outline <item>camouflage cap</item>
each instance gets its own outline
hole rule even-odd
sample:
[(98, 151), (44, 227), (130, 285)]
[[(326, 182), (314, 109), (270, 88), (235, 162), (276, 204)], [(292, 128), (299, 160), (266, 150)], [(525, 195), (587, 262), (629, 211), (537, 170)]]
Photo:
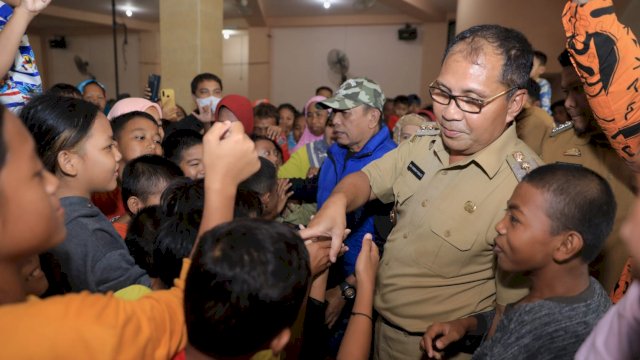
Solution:
[(354, 78), (345, 81), (336, 92), (333, 97), (317, 103), (317, 106), (341, 110), (347, 110), (365, 104), (378, 109), (382, 112), (385, 100), (385, 96), (378, 84), (371, 80), (366, 78)]

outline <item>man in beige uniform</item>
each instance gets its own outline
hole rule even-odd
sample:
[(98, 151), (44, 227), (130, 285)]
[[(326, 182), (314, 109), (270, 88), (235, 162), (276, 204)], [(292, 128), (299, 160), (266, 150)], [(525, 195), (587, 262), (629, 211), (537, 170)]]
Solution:
[(554, 122), (552, 117), (544, 110), (534, 103), (539, 103), (539, 95), (540, 87), (534, 79), (530, 79), (528, 83), (526, 100), (522, 110), (517, 116), (515, 120), (517, 136), (524, 142), (539, 156), (541, 155), (542, 145), (549, 133), (554, 127)]
[(521, 288), (507, 287), (502, 277), (495, 273), (493, 247), (496, 234), (495, 226), (504, 213), (507, 201), (520, 178), (539, 163), (540, 159), (517, 136), (512, 122), (521, 109), (533, 54), (531, 46), (523, 35), (513, 30), (494, 25), (487, 25), (472, 28), (458, 35), (447, 51), (439, 76), (429, 87), (441, 134), (431, 135), (424, 131), (358, 172), (350, 175), (341, 181), (302, 236), (332, 236), (335, 256), (345, 228), (345, 214), (373, 198), (396, 203), (397, 224), (388, 238), (378, 272), (375, 306), (381, 316), (376, 325), (374, 357), (378, 359), (419, 359), (424, 355), (419, 346), (421, 336), (431, 323), (459, 318), (516, 301), (527, 293)]
[(596, 277), (607, 291), (613, 290), (628, 257), (628, 252), (620, 238), (619, 228), (626, 217), (634, 199), (632, 189), (634, 182), (634, 176), (630, 169), (611, 147), (606, 138), (595, 122), (585, 94), (582, 88), (582, 83), (571, 63), (567, 50), (560, 55), (559, 60), (562, 67), (561, 83), (566, 95), (565, 106), (573, 122), (573, 127), (563, 127), (550, 132), (547, 136), (542, 148), (541, 156), (546, 163), (559, 162), (578, 164), (594, 171), (606, 179), (612, 188), (617, 202), (616, 218), (613, 229), (600, 256), (591, 265), (592, 275)]

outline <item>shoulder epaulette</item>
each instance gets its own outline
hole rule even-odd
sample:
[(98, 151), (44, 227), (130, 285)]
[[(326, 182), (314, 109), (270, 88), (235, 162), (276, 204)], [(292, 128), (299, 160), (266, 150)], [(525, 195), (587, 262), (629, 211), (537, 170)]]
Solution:
[(572, 128), (573, 128), (573, 122), (569, 121), (565, 122), (565, 123), (558, 125), (552, 129), (551, 134), (550, 132), (550, 137), (553, 137)]
[(510, 167), (518, 181), (519, 182), (531, 171), (539, 166), (539, 165), (535, 159), (521, 151), (516, 151), (507, 156), (507, 161)]
[(430, 123), (422, 125), (421, 125), (419, 130), (416, 132), (415, 136), (421, 137), (424, 136), (432, 136), (439, 135), (440, 131), (438, 125), (435, 123)]

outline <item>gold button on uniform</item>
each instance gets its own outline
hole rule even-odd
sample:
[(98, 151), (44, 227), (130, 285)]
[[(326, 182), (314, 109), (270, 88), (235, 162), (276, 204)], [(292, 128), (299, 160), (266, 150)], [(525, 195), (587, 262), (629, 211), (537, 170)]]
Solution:
[(428, 201), (429, 200), (426, 200), (422, 201), (421, 205), (423, 206), (421, 207), (427, 207)]
[(404, 233), (403, 236), (404, 239), (407, 239), (408, 238), (408, 234), (406, 233)]
[(465, 211), (469, 213), (473, 213), (476, 210), (477, 206), (471, 201), (466, 201), (464, 207)]

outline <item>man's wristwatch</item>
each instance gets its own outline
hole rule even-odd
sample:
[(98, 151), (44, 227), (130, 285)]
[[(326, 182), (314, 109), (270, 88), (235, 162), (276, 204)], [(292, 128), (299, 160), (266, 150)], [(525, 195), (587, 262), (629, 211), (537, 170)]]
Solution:
[(345, 300), (352, 300), (355, 298), (356, 294), (356, 290), (354, 286), (345, 281), (343, 281), (340, 285), (342, 296)]

